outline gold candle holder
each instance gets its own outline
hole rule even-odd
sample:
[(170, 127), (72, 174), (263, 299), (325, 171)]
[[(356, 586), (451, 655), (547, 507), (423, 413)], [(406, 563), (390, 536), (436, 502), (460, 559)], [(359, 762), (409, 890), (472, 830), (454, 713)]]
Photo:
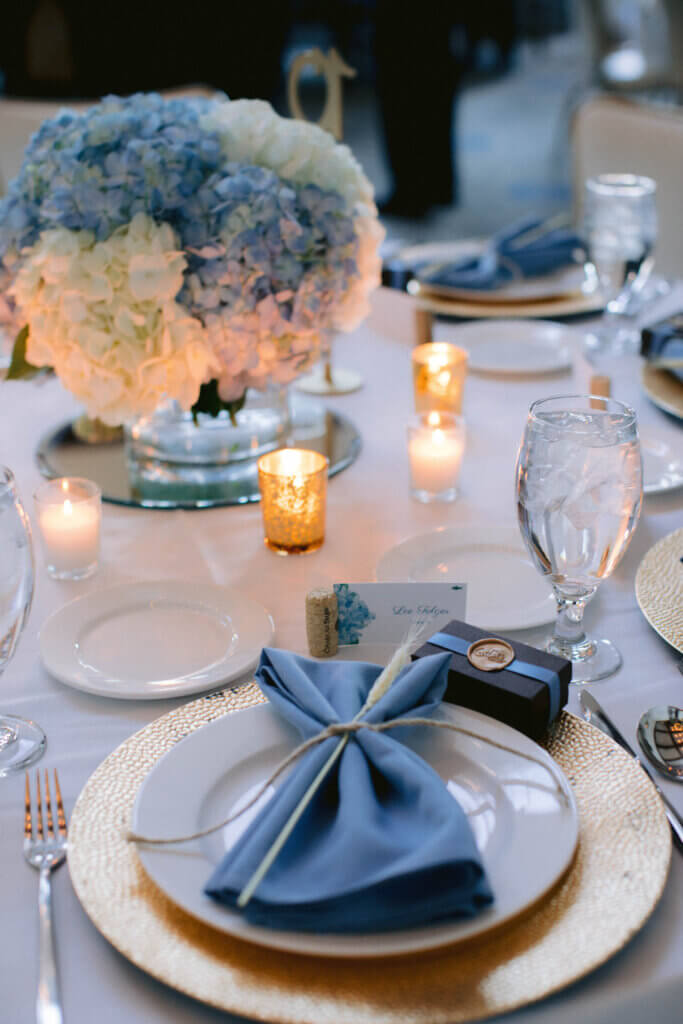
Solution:
[(262, 455), (258, 461), (259, 484), (266, 547), (282, 555), (308, 553), (319, 549), (324, 542), (328, 459), (316, 451), (286, 448)]
[(460, 413), (462, 409), (463, 392), (467, 366), (467, 351), (446, 342), (433, 342), (419, 345), (414, 348), (412, 356), (415, 408), (417, 412), (427, 412), (434, 410), (455, 413)]

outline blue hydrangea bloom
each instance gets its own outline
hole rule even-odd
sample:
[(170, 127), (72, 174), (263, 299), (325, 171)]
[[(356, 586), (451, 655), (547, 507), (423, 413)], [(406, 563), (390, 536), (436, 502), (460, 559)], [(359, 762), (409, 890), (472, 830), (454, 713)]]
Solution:
[(127, 98), (109, 97), (83, 114), (65, 110), (44, 123), (28, 144), (21, 171), (0, 203), (0, 262), (9, 251), (19, 252), (35, 243), (42, 232), (54, 227), (90, 231), (101, 241), (141, 211), (175, 228), (189, 264), (178, 300), (203, 322), (211, 314), (225, 317), (253, 311), (266, 297), (274, 296), (279, 324), (289, 324), (293, 334), (322, 320), (349, 288), (349, 281), (358, 274), (356, 260), (357, 242), (352, 215), (339, 195), (312, 185), (296, 185), (283, 180), (267, 168), (225, 161), (217, 135), (200, 126), (200, 117), (216, 101), (200, 99), (165, 100), (157, 94), (140, 94)]

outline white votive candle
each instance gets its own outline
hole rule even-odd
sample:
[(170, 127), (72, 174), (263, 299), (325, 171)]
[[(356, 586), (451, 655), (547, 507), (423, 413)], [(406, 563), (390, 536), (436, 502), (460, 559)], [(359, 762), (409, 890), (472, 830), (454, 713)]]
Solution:
[(465, 431), (463, 418), (447, 413), (433, 411), (415, 418), (408, 426), (408, 447), (411, 477), (412, 496), (423, 502), (438, 501), (453, 501), (457, 495), (457, 483), (465, 445)]
[(38, 528), (42, 541), (48, 572), (53, 578), (74, 580), (86, 578), (96, 571), (99, 553), (101, 512), (101, 493), (97, 484), (82, 478), (62, 478), (46, 481), (34, 494)]

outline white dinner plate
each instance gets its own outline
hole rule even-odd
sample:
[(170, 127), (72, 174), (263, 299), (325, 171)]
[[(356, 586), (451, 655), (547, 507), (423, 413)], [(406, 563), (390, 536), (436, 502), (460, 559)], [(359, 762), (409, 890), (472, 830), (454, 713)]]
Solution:
[(122, 699), (156, 699), (193, 694), (229, 682), (253, 668), (263, 647), (270, 643), (274, 629), (270, 614), (260, 604), (231, 589), (211, 584), (159, 581), (124, 584), (97, 591), (72, 601), (49, 618), (40, 632), (40, 654), (47, 671), (61, 682), (87, 692)]
[(492, 321), (481, 320), (450, 327), (447, 332), (448, 340), (468, 350), (468, 370), (475, 373), (511, 376), (532, 376), (549, 374), (568, 369), (572, 364), (572, 345), (576, 337), (572, 328), (544, 320), (500, 319)]
[(670, 445), (661, 439), (641, 434), (641, 448), (643, 460), (643, 490), (645, 494), (656, 494), (668, 492), (683, 485), (683, 460), (677, 457)]
[[(273, 930), (248, 923), (239, 913), (207, 897), (202, 891), (213, 870), (273, 792), (268, 793), (240, 819), (213, 835), (176, 846), (137, 846), (140, 858), (149, 876), (172, 901), (197, 918), (233, 936), (277, 949), (323, 956), (348, 957), (385, 956), (433, 948), (478, 935), (505, 922), (533, 904), (550, 889), (571, 863), (578, 836), (577, 812), (572, 792), (557, 766), (543, 750), (520, 733), (483, 715), (444, 703), (439, 714), (461, 726), (540, 759), (543, 766), (463, 734), (423, 727), (414, 731), (410, 746), (429, 761), (467, 814), (495, 896), (494, 904), (472, 919), (414, 929), (368, 934), (319, 934)], [(136, 832), (155, 836), (191, 834), (227, 817), (266, 780), (281, 761), (300, 741), (299, 734), (266, 703), (224, 716), (185, 737), (154, 765), (140, 788), (133, 811), (132, 826)], [(561, 782), (564, 800), (552, 778)]]
[(461, 527), (442, 527), (429, 533), (414, 536), (388, 550), (379, 561), (376, 571), (377, 581), (442, 581), (463, 582), (467, 584), (467, 601), (466, 622), (498, 633), (535, 627), (555, 621), (556, 607), (550, 584), (537, 570), (523, 545), (518, 529), (514, 527)]

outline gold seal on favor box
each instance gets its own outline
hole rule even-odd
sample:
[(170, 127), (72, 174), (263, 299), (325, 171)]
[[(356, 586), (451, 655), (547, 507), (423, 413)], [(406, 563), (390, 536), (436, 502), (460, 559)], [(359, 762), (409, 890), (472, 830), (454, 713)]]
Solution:
[(500, 638), (481, 638), (469, 646), (467, 653), (467, 659), (473, 666), (482, 671), (488, 672), (501, 670), (507, 667), (515, 658), (515, 652), (510, 644)]

